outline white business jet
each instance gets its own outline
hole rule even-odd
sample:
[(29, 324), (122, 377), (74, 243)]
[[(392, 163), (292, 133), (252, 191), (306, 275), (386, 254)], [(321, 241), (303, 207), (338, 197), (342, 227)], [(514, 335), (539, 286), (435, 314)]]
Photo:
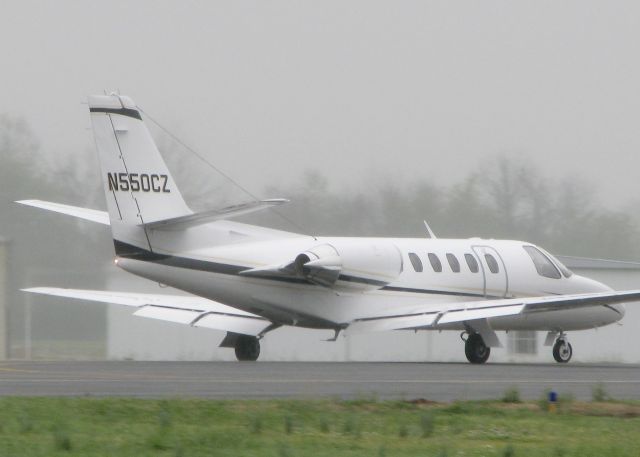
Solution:
[(564, 364), (571, 359), (572, 349), (565, 332), (600, 327), (619, 321), (624, 315), (623, 302), (640, 301), (640, 290), (617, 292), (598, 282), (572, 273), (558, 260), (539, 247), (527, 242), (478, 239), (314, 237), (230, 221), (236, 216), (287, 202), (280, 199), (258, 201), (195, 214), (183, 199), (132, 99), (115, 94), (90, 96), (88, 100), (108, 212), (36, 200), (18, 202), (111, 226), (115, 248), (115, 265), (131, 273), (185, 291), (193, 295), (164, 295), (38, 287), (25, 291), (134, 307), (134, 315), (228, 332), (220, 346), (234, 348), (238, 360), (256, 360), (260, 352), (260, 339), (281, 325), (334, 330), (334, 341), (341, 331), (352, 333), (394, 330), (453, 330), (462, 332), (466, 357), (472, 363), (486, 363), (492, 347), (502, 346), (495, 331), (528, 330), (548, 331), (545, 344), (552, 347), (555, 360)]

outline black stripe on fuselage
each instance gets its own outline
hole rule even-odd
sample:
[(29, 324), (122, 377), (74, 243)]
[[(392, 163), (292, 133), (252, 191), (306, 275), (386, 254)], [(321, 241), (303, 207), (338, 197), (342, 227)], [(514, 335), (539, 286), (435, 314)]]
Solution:
[[(167, 266), (228, 275), (239, 275), (241, 271), (252, 268), (250, 267), (226, 264), (202, 260), (157, 253), (114, 239), (114, 247), (117, 256), (134, 260), (144, 261)], [(338, 280), (381, 286), (380, 290), (389, 291), (424, 294), (482, 298), (486, 298), (481, 294), (435, 290), (419, 289), (389, 286), (384, 286), (385, 282), (345, 275), (340, 275)], [(277, 276), (259, 276), (260, 279), (299, 284), (314, 284), (303, 278)], [(486, 297), (489, 298), (501, 298), (499, 297)]]
[(490, 298), (502, 298), (504, 297), (492, 296), (486, 296), (483, 294), (472, 293), (466, 292), (444, 291), (440, 290), (420, 289), (390, 286), (386, 286), (381, 288), (382, 290), (391, 291), (413, 293), (431, 294), (440, 295), (456, 296), (467, 297)]
[(140, 120), (142, 120), (140, 113), (137, 110), (129, 108), (110, 108), (94, 107), (90, 107), (90, 112), (98, 112), (114, 114), (119, 114), (125, 116), (134, 118)]
[[(160, 254), (152, 252), (143, 248), (128, 244), (114, 239), (114, 245), (117, 256), (128, 259), (144, 261), (167, 266), (228, 275), (239, 275), (240, 272), (252, 268), (248, 267), (226, 264), (164, 254)], [(274, 276), (270, 277), (261, 277), (261, 278), (283, 282), (305, 284), (310, 284), (307, 280), (300, 278)]]
[(372, 285), (381, 287), (388, 283), (386, 282), (365, 278), (348, 275), (340, 274), (337, 280), (348, 282), (360, 283)]

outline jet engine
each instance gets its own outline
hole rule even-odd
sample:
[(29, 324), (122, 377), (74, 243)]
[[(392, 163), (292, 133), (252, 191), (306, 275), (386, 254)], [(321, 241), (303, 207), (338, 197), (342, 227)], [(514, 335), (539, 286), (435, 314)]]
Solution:
[(293, 265), (296, 275), (316, 284), (342, 291), (360, 291), (378, 289), (383, 287), (398, 278), (403, 269), (403, 263), (400, 251), (394, 244), (380, 240), (362, 241), (351, 240), (347, 242), (338, 244), (325, 244), (317, 246), (300, 254), (296, 257)]

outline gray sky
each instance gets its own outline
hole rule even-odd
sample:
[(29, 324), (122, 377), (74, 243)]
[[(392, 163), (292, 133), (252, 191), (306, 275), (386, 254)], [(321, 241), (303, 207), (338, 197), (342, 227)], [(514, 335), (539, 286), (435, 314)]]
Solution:
[(361, 185), (376, 179), (427, 177), (442, 185), (465, 176), (485, 158), (500, 154), (530, 157), (549, 176), (577, 175), (594, 182), (607, 202), (636, 198), (640, 191), (640, 3), (633, 1), (449, 1), (383, 2), (357, 1), (97, 2), (85, 1), (3, 1), (0, 17), (1, 88), (0, 111), (22, 116), (31, 124), (54, 164), (59, 154), (73, 154), (94, 164), (86, 105), (81, 105), (87, 94), (117, 88), (247, 187), (258, 193), (269, 183), (295, 183), (305, 168), (319, 168), (337, 185)]

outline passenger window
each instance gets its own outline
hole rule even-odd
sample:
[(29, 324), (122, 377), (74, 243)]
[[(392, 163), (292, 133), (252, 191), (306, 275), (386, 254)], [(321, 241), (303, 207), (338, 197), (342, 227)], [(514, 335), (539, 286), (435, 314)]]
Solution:
[(447, 259), (452, 271), (456, 273), (460, 273), (460, 265), (457, 259), (454, 254), (448, 253), (446, 255)]
[(477, 261), (475, 257), (471, 254), (467, 253), (466, 255), (465, 253), (465, 259), (467, 264), (469, 268), (472, 273), (478, 273), (479, 269), (479, 266)]
[(536, 248), (532, 246), (523, 246), (524, 250), (528, 253), (532, 260), (538, 273), (539, 274), (544, 277), (555, 279), (560, 279), (561, 275), (557, 268), (554, 265), (541, 251)]
[(494, 257), (490, 254), (485, 254), (485, 259), (489, 268), (490, 272), (495, 274), (499, 272), (499, 267), (498, 263)]
[(416, 272), (422, 272), (423, 270), (423, 266), (421, 261), (417, 254), (413, 253), (409, 253), (408, 255), (413, 267)]
[(428, 257), (432, 267), (435, 272), (442, 272), (442, 265), (438, 257), (433, 253), (428, 253)]

